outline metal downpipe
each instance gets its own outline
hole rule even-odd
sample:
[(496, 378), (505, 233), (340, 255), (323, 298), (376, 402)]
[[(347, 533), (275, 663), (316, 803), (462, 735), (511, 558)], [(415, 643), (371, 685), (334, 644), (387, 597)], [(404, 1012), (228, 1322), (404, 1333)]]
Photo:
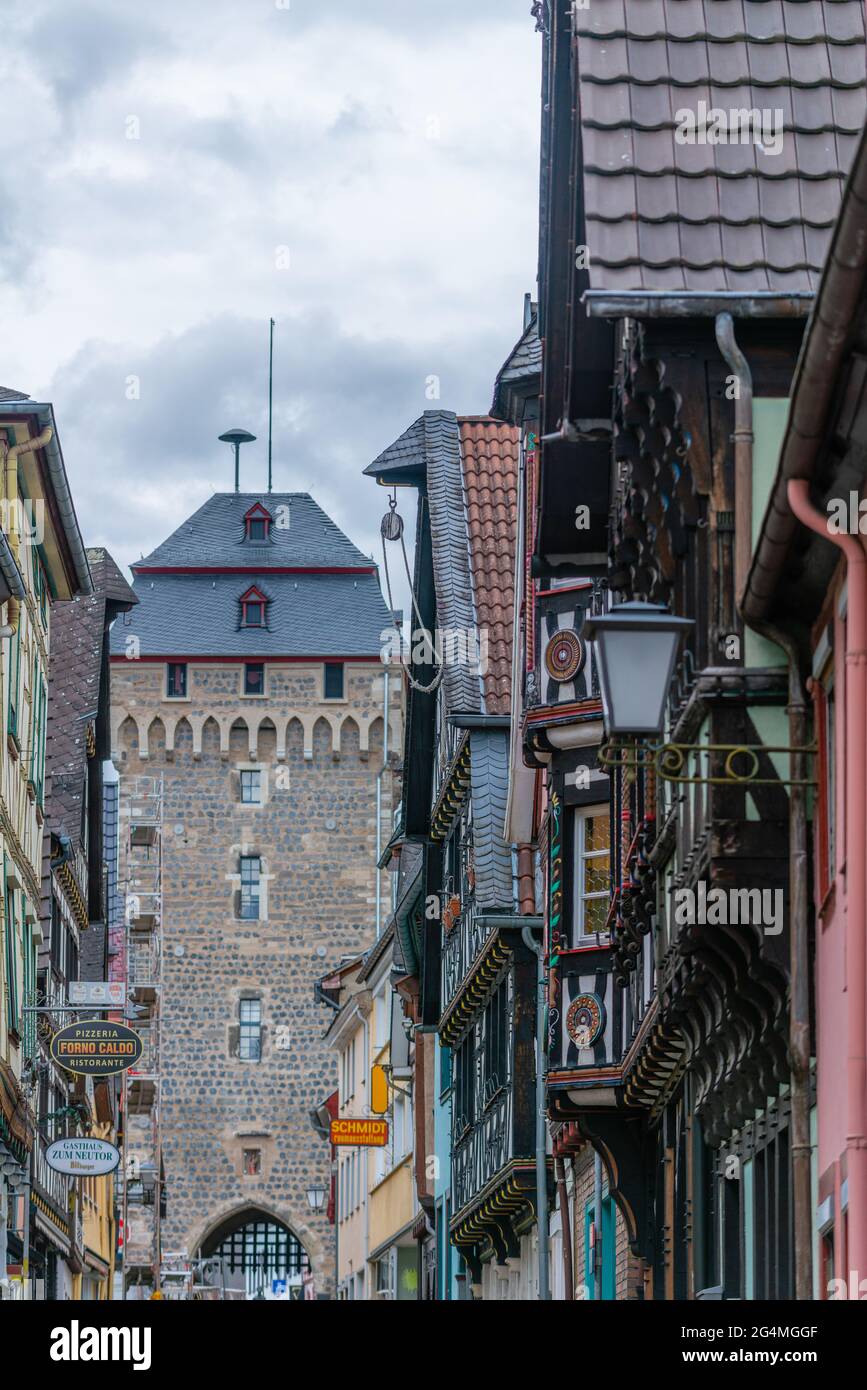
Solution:
[(536, 942), (529, 927), (525, 925), (522, 930), (522, 938), (527, 948), (535, 954), (537, 961), (536, 1067), (536, 1119), (535, 1142), (537, 1228), (540, 1301), (548, 1301), (550, 1297), (548, 1260), (549, 1248), (549, 1227), (547, 1181), (547, 1125), (546, 1121), (545, 1050), (546, 991), (545, 982), (544, 957), (542, 945)]

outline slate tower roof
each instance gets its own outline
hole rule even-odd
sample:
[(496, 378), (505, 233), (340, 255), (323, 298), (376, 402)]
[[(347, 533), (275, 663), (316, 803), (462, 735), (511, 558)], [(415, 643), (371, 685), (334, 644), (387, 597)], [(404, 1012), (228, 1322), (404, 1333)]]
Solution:
[[(138, 639), (140, 656), (184, 659), (188, 657), (285, 658), (374, 657), (380, 653), (382, 632), (391, 625), (373, 560), (363, 554), (307, 493), (216, 493), (150, 554), (132, 566), (137, 610), (112, 630), (112, 655), (124, 656), (130, 636)], [(255, 590), (265, 602), (264, 626), (244, 626), (242, 600)], [(255, 529), (247, 521), (260, 523)]]

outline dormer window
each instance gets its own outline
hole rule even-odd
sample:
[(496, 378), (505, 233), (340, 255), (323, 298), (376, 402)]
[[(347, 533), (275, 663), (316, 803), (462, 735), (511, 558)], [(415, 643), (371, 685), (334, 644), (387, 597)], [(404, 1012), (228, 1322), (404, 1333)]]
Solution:
[(265, 507), (257, 502), (245, 515), (244, 519), (245, 527), (245, 540), (255, 542), (267, 542), (270, 538), (270, 529), (273, 519)]
[(266, 609), (268, 601), (266, 597), (257, 587), (253, 586), (242, 595), (240, 600), (241, 610), (241, 628), (264, 628), (266, 624)]

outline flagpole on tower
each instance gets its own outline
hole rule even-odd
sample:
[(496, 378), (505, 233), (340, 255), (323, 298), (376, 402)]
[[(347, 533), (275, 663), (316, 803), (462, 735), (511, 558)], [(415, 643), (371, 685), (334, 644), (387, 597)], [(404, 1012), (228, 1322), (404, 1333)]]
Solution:
[(270, 322), (269, 374), (269, 409), (268, 432), (268, 493), (272, 493), (272, 427), (273, 405), (273, 349), (275, 320), (271, 317)]

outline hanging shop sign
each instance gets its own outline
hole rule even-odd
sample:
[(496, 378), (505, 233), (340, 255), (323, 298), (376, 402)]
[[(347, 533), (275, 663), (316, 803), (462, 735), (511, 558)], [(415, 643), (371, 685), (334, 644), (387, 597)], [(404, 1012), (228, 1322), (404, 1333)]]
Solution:
[(60, 1139), (51, 1144), (46, 1151), (46, 1160), (51, 1170), (71, 1176), (96, 1176), (109, 1174), (117, 1168), (120, 1158), (119, 1150), (112, 1144), (104, 1140), (87, 1137)]
[(76, 1074), (94, 1077), (101, 1077), (119, 1073), (134, 1067), (142, 1056), (143, 1042), (140, 1036), (125, 1025), (107, 1020), (90, 1019), (66, 1025), (53, 1036), (50, 1049), (53, 1059), (66, 1070)]
[(123, 1009), (125, 1004), (125, 994), (126, 986), (124, 980), (114, 980), (110, 981), (90, 981), (68, 982), (68, 1005), (73, 1006), (91, 1007), (112, 1006)]
[(386, 1121), (378, 1119), (365, 1119), (340, 1118), (331, 1120), (330, 1131), (330, 1143), (335, 1146), (384, 1147), (388, 1141), (388, 1125)]

